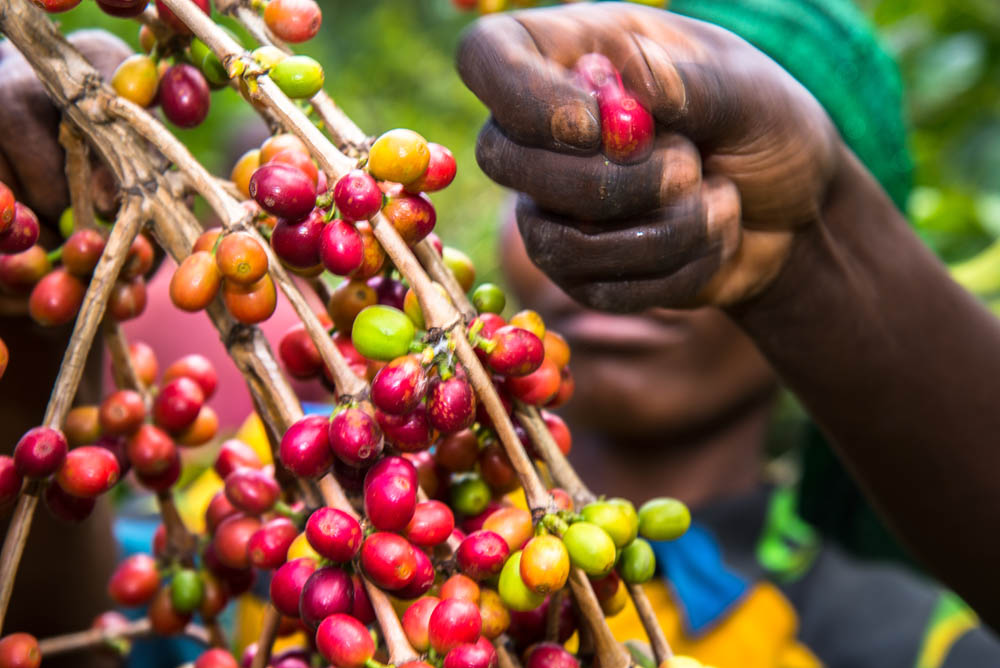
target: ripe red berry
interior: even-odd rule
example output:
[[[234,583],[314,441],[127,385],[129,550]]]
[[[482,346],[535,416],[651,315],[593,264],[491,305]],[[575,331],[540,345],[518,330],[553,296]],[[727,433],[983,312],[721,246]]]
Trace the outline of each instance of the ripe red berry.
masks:
[[[15,500],[22,486],[23,481],[20,473],[18,472],[12,457],[5,455],[0,455],[0,508],[7,506]]]
[[[561,373],[558,367],[551,359],[545,358],[536,370],[526,375],[511,377],[506,380],[504,387],[514,398],[531,405],[540,406],[547,404],[558,392],[561,384]]]
[[[130,280],[139,276],[143,276],[149,273],[153,267],[154,257],[154,250],[151,243],[143,233],[136,236],[131,245],[126,256],[126,260],[120,273],[120,277],[124,280]]]
[[[486,530],[478,530],[468,535],[459,546],[456,552],[456,560],[461,571],[466,575],[476,580],[483,580],[499,574],[510,553],[509,546],[502,536],[492,531]]]
[[[417,652],[424,653],[430,648],[428,629],[429,619],[434,610],[440,602],[439,598],[432,596],[426,596],[417,600],[407,608],[402,617],[401,622],[405,633],[410,643]]]
[[[299,558],[286,563],[276,570],[271,580],[269,593],[271,602],[279,612],[290,617],[299,617],[299,603],[303,587],[308,578],[317,568],[315,561],[309,558]]]
[[[544,357],[544,348],[540,339],[534,334],[522,328],[510,325],[506,325],[496,330],[490,340],[493,344],[493,348],[487,354],[487,364],[493,372],[508,376],[522,376],[531,373],[541,365]]]
[[[0,639],[0,668],[38,668],[41,662],[42,656],[37,641],[34,636],[26,633],[14,633]]]
[[[237,514],[229,517],[222,521],[216,529],[212,544],[216,556],[223,565],[236,569],[246,569],[250,564],[248,549],[249,538],[261,527],[260,519]]]
[[[192,613],[181,613],[173,607],[170,587],[166,585],[158,590],[152,600],[147,611],[147,615],[150,621],[153,630],[156,634],[167,636],[180,633],[192,619]]]
[[[144,554],[137,554],[129,557],[120,563],[113,573],[108,584],[108,594],[119,605],[129,607],[144,605],[155,595],[160,583],[160,578],[155,561],[151,556]]]
[[[306,580],[300,596],[299,615],[306,627],[312,630],[316,629],[324,618],[334,614],[350,614],[353,602],[353,584],[349,575],[339,567],[329,566],[317,570]]]
[[[273,215],[294,221],[302,218],[315,208],[316,187],[306,174],[297,168],[283,163],[267,163],[256,169],[250,179],[249,188],[250,195],[264,210]]]
[[[161,108],[169,121],[182,128],[193,128],[202,123],[208,115],[211,100],[209,87],[202,73],[193,66],[184,63],[171,66],[161,77],[158,92],[158,100]]]
[[[458,376],[454,376],[446,380],[438,379],[432,382],[428,393],[427,410],[428,420],[434,428],[444,433],[453,433],[469,427],[474,422],[476,411],[476,402],[474,390],[465,379]]]
[[[146,474],[136,471],[136,476],[141,485],[154,492],[166,491],[176,483],[179,478],[181,469],[181,462],[179,453],[175,451],[170,459],[168,467],[162,472],[157,474]]]
[[[335,185],[333,193],[335,205],[343,218],[350,221],[367,220],[373,217],[380,209],[382,205],[382,193],[375,180],[366,171],[356,169],[349,172],[339,179]]]
[[[155,382],[158,371],[158,362],[154,351],[151,346],[141,341],[134,341],[129,343],[129,356],[137,375],[144,386],[150,386]]]
[[[239,668],[239,664],[233,656],[227,650],[220,648],[211,648],[202,653],[194,663],[194,668]]]
[[[525,668],[579,668],[579,663],[576,658],[560,645],[556,643],[548,642],[543,642],[533,647],[527,657]]]
[[[289,374],[294,378],[301,379],[306,379],[314,377],[321,373],[323,366],[323,361],[315,345],[302,323],[298,323],[285,332],[278,345],[278,355]]]
[[[34,427],[24,434],[15,446],[13,458],[16,469],[21,476],[33,478],[43,478],[55,473],[63,463],[67,453],[68,445],[65,436],[57,429],[46,427]]]
[[[141,426],[146,414],[145,404],[140,394],[131,390],[119,390],[108,396],[101,404],[99,414],[100,425],[104,433],[110,435],[126,435],[132,433]]]
[[[58,268],[42,278],[33,288],[29,300],[29,315],[38,323],[45,326],[55,326],[64,325],[74,320],[84,299],[86,287],[79,279],[62,268]]]
[[[604,89],[598,92],[598,106],[601,119],[603,151],[608,158],[615,162],[627,164],[638,162],[644,159],[651,153],[655,130],[655,122],[652,116],[635,96],[625,90]]]
[[[352,223],[336,218],[323,227],[320,239],[319,253],[321,261],[325,268],[335,275],[346,276],[359,268],[364,260],[364,244],[361,236]]]
[[[474,580],[467,576],[460,573],[456,573],[443,582],[440,587],[440,596],[442,599],[458,598],[470,601],[478,605],[481,598],[481,590],[478,584]]]
[[[410,193],[427,192],[435,192],[448,186],[453,180],[456,174],[456,162],[452,153],[447,147],[433,142],[429,142],[430,160],[427,168],[423,175],[415,181],[405,186],[405,190]]]
[[[0,234],[6,231],[12,223],[15,217],[16,199],[11,189],[4,183],[0,181]]]
[[[222,443],[214,464],[214,470],[223,480],[234,470],[239,467],[262,468],[262,463],[253,448],[239,440],[230,439]]]
[[[413,553],[416,564],[413,577],[406,585],[393,591],[394,596],[404,600],[410,600],[424,595],[433,587],[436,575],[433,563],[424,551],[414,548]]]
[[[273,0],[267,4],[264,13],[264,20],[268,27],[278,38],[291,43],[299,43],[307,41],[316,35],[319,31],[322,19],[322,14],[320,8],[314,0]]]
[[[413,515],[416,505],[417,487],[411,479],[403,475],[388,473],[375,476],[367,475],[365,481],[364,507],[366,515],[373,526],[384,531],[400,531],[406,527]]]
[[[260,515],[270,510],[278,500],[281,490],[273,476],[263,470],[248,468],[240,468],[230,473],[225,480],[225,494],[234,507],[251,515]]]
[[[372,402],[382,412],[392,415],[401,415],[411,412],[424,397],[427,386],[426,375],[418,358],[414,355],[406,355],[392,360],[376,374],[371,383],[370,393]]]
[[[105,239],[97,230],[86,228],[73,232],[64,244],[61,260],[64,267],[72,274],[83,277],[91,273],[99,260],[106,244]]]
[[[56,476],[57,483],[67,492],[78,497],[93,498],[109,490],[119,480],[120,470],[117,458],[107,449],[97,446],[82,446],[68,452]]]
[[[422,547],[432,547],[441,543],[448,539],[454,529],[454,516],[450,508],[444,503],[434,500],[417,503],[411,520],[405,528],[404,534],[412,544]]]
[[[366,466],[381,454],[383,446],[382,433],[377,421],[360,408],[347,408],[340,411],[330,420],[328,430],[328,440],[330,449],[342,461],[354,467]]]
[[[172,466],[173,459],[177,456],[175,443],[169,435],[157,426],[147,423],[140,426],[126,443],[126,452],[129,460],[139,473],[150,476],[155,476],[161,474]]]
[[[327,507],[322,507],[313,512],[307,521],[305,529],[308,542],[320,555],[335,562],[344,563],[351,561],[359,553],[364,535],[357,520],[341,510]]]
[[[285,563],[288,549],[299,533],[297,528],[292,521],[284,517],[277,517],[267,522],[251,536],[248,542],[248,552],[251,565],[261,569],[274,569]]]
[[[479,451],[479,442],[474,432],[466,429],[443,436],[436,446],[434,456],[436,463],[448,472],[463,472],[472,470],[476,462]]]
[[[335,614],[329,616],[320,623],[315,637],[317,648],[324,658],[332,663],[335,668],[363,668],[374,654],[375,649],[374,642],[366,627],[357,620],[347,614]]]
[[[279,448],[279,458],[284,466],[300,477],[318,478],[327,472],[332,462],[328,432],[328,424],[325,416],[311,415],[302,418],[289,427],[282,438]]]
[[[398,449],[403,452],[410,453],[425,450],[436,440],[438,435],[430,423],[425,404],[418,404],[412,412],[402,415],[390,415],[376,409],[376,418],[387,440]]]
[[[238,514],[239,511],[231,504],[223,491],[215,492],[205,511],[205,518],[206,528],[209,533],[214,533],[217,526],[225,519],[230,516]]]
[[[323,232],[327,224],[323,220],[321,211],[314,209],[303,218],[281,218],[272,231],[271,246],[278,257],[286,264],[294,268],[303,269],[308,269],[321,264],[320,250]]]
[[[0,254],[0,286],[7,292],[17,295],[28,295],[35,284],[51,271],[52,267],[45,251],[37,244],[25,251],[14,254]]]
[[[353,602],[351,615],[366,625],[374,622],[376,617],[364,584],[358,574],[352,575],[352,582],[354,586]]]
[[[216,390],[218,383],[218,375],[212,362],[204,355],[193,353],[180,358],[168,366],[164,372],[163,382],[168,383],[180,377],[185,377],[195,381],[202,390],[205,402],[212,397]]]
[[[196,419],[205,399],[205,395],[200,385],[189,377],[183,376],[169,382],[162,387],[154,402],[153,409],[153,417],[158,424],[169,431],[178,432],[186,428]]]
[[[30,248],[37,242],[40,232],[40,225],[37,217],[31,209],[17,201],[15,205],[15,214],[11,222],[0,235],[0,253],[20,253]]]
[[[460,645],[448,652],[443,661],[443,668],[495,668],[498,663],[495,648],[486,638],[482,637],[475,643],[469,643]]]
[[[431,647],[440,654],[446,653],[458,646],[467,643],[474,643],[478,640],[482,626],[482,622],[478,606],[473,602],[462,599],[453,598],[442,600],[431,614],[428,628]]]
[[[360,562],[364,571],[375,585],[391,591],[401,589],[412,581],[416,573],[417,565],[414,549],[406,539],[396,534],[385,532],[376,532],[367,537],[362,545],[360,556]]]

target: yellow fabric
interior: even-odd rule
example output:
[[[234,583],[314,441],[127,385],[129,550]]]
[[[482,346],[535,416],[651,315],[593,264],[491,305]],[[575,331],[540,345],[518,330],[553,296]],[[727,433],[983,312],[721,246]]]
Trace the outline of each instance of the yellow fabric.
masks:
[[[776,587],[767,582],[757,583],[735,610],[708,633],[698,638],[689,638],[684,634],[681,618],[665,583],[654,581],[643,586],[674,651],[720,668],[818,668],[823,665],[810,651],[796,640],[798,622],[794,609]],[[633,640],[648,642],[634,607],[629,600],[626,609],[608,621],[612,630],[620,641]]]
[[[978,626],[978,618],[974,612],[963,605],[961,609],[955,610],[949,615],[932,626],[927,632],[916,663],[914,668],[938,668],[943,665],[952,647],[958,639],[970,630]]]

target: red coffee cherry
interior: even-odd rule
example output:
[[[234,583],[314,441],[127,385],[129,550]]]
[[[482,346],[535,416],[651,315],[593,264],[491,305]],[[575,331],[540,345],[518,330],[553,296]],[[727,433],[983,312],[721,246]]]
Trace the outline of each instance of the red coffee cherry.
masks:
[[[411,246],[422,240],[433,230],[436,223],[436,212],[433,205],[428,197],[422,193],[417,195],[404,194],[400,196],[391,198],[382,209],[382,213],[391,223],[406,243]]]
[[[320,250],[323,232],[327,224],[323,220],[322,214],[318,209],[314,209],[303,218],[281,218],[272,231],[271,245],[276,255],[287,265],[294,268],[304,270],[316,267],[321,264]]]
[[[359,552],[363,538],[362,530],[357,520],[341,510],[324,507],[314,511],[307,521],[305,531],[308,542],[320,555],[335,562],[342,563],[350,562]]]
[[[356,169],[349,172],[339,179],[335,185],[333,193],[335,205],[343,218],[349,221],[368,220],[374,216],[382,207],[382,193],[375,180],[366,171]]]
[[[301,379],[307,379],[312,378],[320,374],[324,366],[322,358],[303,324],[299,323],[293,326],[285,332],[279,343],[278,350],[278,355],[289,374],[294,378]]]
[[[93,510],[96,502],[93,498],[78,497],[68,493],[57,484],[51,484],[45,487],[45,499],[46,505],[52,515],[66,522],[75,523],[81,522],[87,518]]]
[[[249,468],[239,468],[228,475],[225,479],[225,494],[234,507],[250,515],[260,515],[270,510],[280,497],[281,489],[272,475],[261,470]]]
[[[211,648],[202,653],[194,663],[194,668],[239,668],[239,664],[236,660],[227,650],[219,648]]]
[[[446,380],[437,379],[431,383],[427,403],[427,414],[430,424],[436,429],[444,433],[452,433],[470,427],[475,420],[476,408],[475,392],[466,380],[458,376],[454,376]]]
[[[405,190],[410,193],[427,192],[435,192],[448,186],[453,180],[457,172],[456,162],[452,153],[447,147],[433,142],[428,142],[428,147],[430,154],[430,158],[427,169],[422,176],[415,181],[404,186]]]
[[[109,450],[98,446],[82,446],[68,452],[64,461],[56,476],[56,482],[67,492],[78,497],[93,498],[109,490],[119,479],[120,471],[118,460]]]
[[[14,633],[0,639],[0,668],[38,668],[41,662],[42,656],[37,641],[34,636],[26,633]]]
[[[393,590],[393,594],[400,599],[407,600],[417,598],[427,593],[433,587],[436,573],[433,564],[427,554],[420,549],[414,548],[413,553],[416,564],[413,577],[407,584],[400,588]]]
[[[436,446],[434,456],[436,463],[447,471],[454,473],[471,471],[475,464],[479,453],[479,444],[475,433],[468,428],[451,434],[445,434]]]
[[[222,521],[231,516],[238,514],[240,512],[230,503],[223,490],[215,493],[207,507],[205,513],[205,517],[206,527],[209,533],[214,533],[216,528]]]
[[[306,581],[301,592],[299,606],[299,616],[309,630],[315,630],[323,619],[334,614],[350,614],[353,602],[353,584],[349,575],[339,567],[329,566],[316,570]]]
[[[157,98],[165,116],[172,123],[183,128],[192,128],[201,124],[208,115],[211,100],[209,87],[202,73],[195,67],[184,63],[171,66],[161,77]]]
[[[360,562],[364,571],[375,585],[391,591],[401,589],[411,582],[416,574],[417,564],[414,549],[406,539],[396,534],[385,532],[377,532],[367,537],[361,547]]]
[[[475,643],[478,639],[481,631],[482,623],[477,604],[466,600],[453,598],[442,600],[431,614],[428,628],[431,647],[440,654],[446,653],[462,644]]]
[[[407,608],[402,617],[401,622],[405,633],[410,643],[417,652],[424,653],[430,648],[428,626],[430,617],[434,610],[440,602],[439,598],[432,596],[426,596],[417,600]]]
[[[4,183],[0,181],[0,235],[8,229],[13,222],[16,212],[16,199],[11,189]]]
[[[252,198],[266,211],[272,215],[293,220],[301,219],[315,208],[316,187],[306,174],[297,168],[283,163],[267,163],[256,169],[250,179],[249,190]]]
[[[220,478],[224,479],[234,470],[241,467],[261,468],[263,465],[255,451],[248,445],[236,439],[230,439],[222,443],[213,468]]]
[[[137,554],[129,557],[120,563],[113,573],[108,584],[108,595],[118,604],[125,607],[134,607],[143,605],[152,599],[160,585],[160,576],[153,558],[145,554]]]
[[[93,270],[100,258],[106,243],[105,238],[95,229],[80,229],[72,233],[64,244],[61,260],[63,265],[70,273],[82,277],[88,276]]]
[[[321,621],[315,636],[317,648],[324,658],[332,663],[335,668],[363,668],[374,654],[375,648],[373,640],[366,627],[357,620],[347,614],[334,614]]]
[[[466,575],[476,580],[484,580],[499,574],[510,553],[509,546],[502,536],[492,531],[486,530],[478,530],[468,535],[462,542],[456,552],[456,560],[461,571]]]
[[[417,485],[406,475],[387,473],[375,476],[367,475],[365,481],[364,507],[366,516],[375,528],[385,531],[401,531],[407,526],[415,511],[417,492]]]
[[[429,500],[417,504],[410,522],[405,526],[404,534],[411,543],[420,547],[432,547],[441,543],[448,539],[454,529],[455,522],[453,513],[447,505],[439,501]]]
[[[360,234],[353,224],[336,218],[324,226],[320,238],[319,255],[323,266],[333,274],[341,276],[347,276],[359,268],[364,260],[364,243]]]
[[[288,562],[277,569],[272,577],[269,590],[271,602],[279,612],[290,617],[298,617],[300,597],[305,583],[317,567],[315,561],[309,558],[300,558]]]
[[[69,273],[64,268],[58,268],[45,276],[33,287],[29,300],[29,313],[33,320],[44,326],[56,326],[68,324],[74,320],[84,299],[86,287],[77,277]]]
[[[14,217],[4,231],[0,233],[0,253],[20,253],[30,248],[37,242],[40,232],[40,225],[37,217],[31,209],[16,201]]]
[[[545,642],[534,646],[528,655],[525,666],[527,668],[579,668],[579,663],[574,656],[557,643]]]
[[[426,373],[416,355],[406,355],[392,360],[378,372],[372,380],[370,393],[372,402],[382,412],[392,415],[401,415],[412,412],[424,397],[427,387]]]
[[[16,499],[23,483],[21,474],[19,473],[12,457],[5,455],[0,455],[0,509],[9,505]]]
[[[198,415],[205,400],[205,395],[200,385],[190,378],[183,376],[166,383],[162,388],[153,403],[153,416],[157,423],[169,431],[178,432],[190,425]]]
[[[376,409],[376,418],[387,440],[402,452],[416,452],[427,449],[437,438],[437,433],[431,425],[428,418],[427,409],[424,404],[419,404],[410,412],[403,415],[390,415]]]
[[[278,38],[291,43],[299,43],[307,41],[316,35],[319,31],[322,19],[322,14],[320,8],[314,0],[273,0],[267,4],[264,13],[265,23]]]
[[[274,569],[285,563],[288,549],[300,532],[292,521],[284,517],[278,517],[267,522],[250,537],[248,544],[248,551],[250,563],[256,568],[267,569]]]
[[[13,458],[18,473],[22,476],[32,478],[44,478],[56,472],[63,463],[67,453],[68,445],[64,435],[57,429],[46,427],[34,427],[24,434],[15,446]]]
[[[507,376],[522,376],[531,373],[541,365],[544,357],[544,348],[540,339],[534,334],[524,329],[515,326],[507,325],[496,330],[490,340],[494,347],[487,354],[486,362],[490,369],[496,373]]]
[[[374,418],[360,408],[347,408],[337,413],[329,423],[328,436],[331,450],[342,461],[352,466],[358,467],[368,465],[381,454],[383,447],[382,432]]]
[[[449,651],[443,662],[443,668],[496,668],[498,662],[494,646],[484,637],[480,637],[476,643],[462,644]]]
[[[204,355],[193,353],[184,356],[169,365],[164,372],[163,383],[168,383],[180,377],[185,377],[195,381],[202,390],[205,402],[213,396],[218,384],[218,375],[212,362]]]
[[[328,432],[328,422],[324,416],[310,415],[302,418],[289,427],[282,438],[279,448],[279,458],[284,466],[300,477],[313,478],[320,477],[328,471],[332,462]]]
[[[260,528],[262,522],[257,518],[237,514],[227,518],[220,523],[216,529],[212,544],[216,556],[223,565],[236,569],[246,569],[250,564],[248,545],[250,537]]]

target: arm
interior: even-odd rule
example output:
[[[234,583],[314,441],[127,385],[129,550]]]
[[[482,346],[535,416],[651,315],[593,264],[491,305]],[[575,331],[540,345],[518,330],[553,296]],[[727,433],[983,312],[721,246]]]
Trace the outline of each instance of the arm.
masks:
[[[994,624],[1000,624],[1000,598],[991,578],[1000,548],[990,529],[1000,514],[1000,489],[994,480],[1000,457],[993,444],[1000,416],[991,406],[1000,392],[1000,325],[952,281],[842,141],[816,100],[776,64],[730,32],[659,11],[608,3],[529,12],[481,20],[461,44],[458,61],[460,74],[494,114],[480,136],[477,158],[485,173],[520,192],[518,223],[531,259],[571,296],[592,307],[616,311],[703,306],[723,307],[751,336],[821,424],[877,504],[914,552]],[[599,155],[595,105],[573,82],[568,69],[587,51],[601,51],[615,62],[624,80],[657,119],[657,138],[653,154],[639,165],[617,166]]]

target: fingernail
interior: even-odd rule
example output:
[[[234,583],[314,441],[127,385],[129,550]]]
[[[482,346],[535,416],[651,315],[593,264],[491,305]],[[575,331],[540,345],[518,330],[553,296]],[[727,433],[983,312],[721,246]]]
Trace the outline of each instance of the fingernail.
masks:
[[[553,138],[558,142],[583,149],[595,148],[599,144],[600,136],[600,125],[598,120],[586,104],[576,102],[558,107],[553,113],[551,121],[551,130]]]

